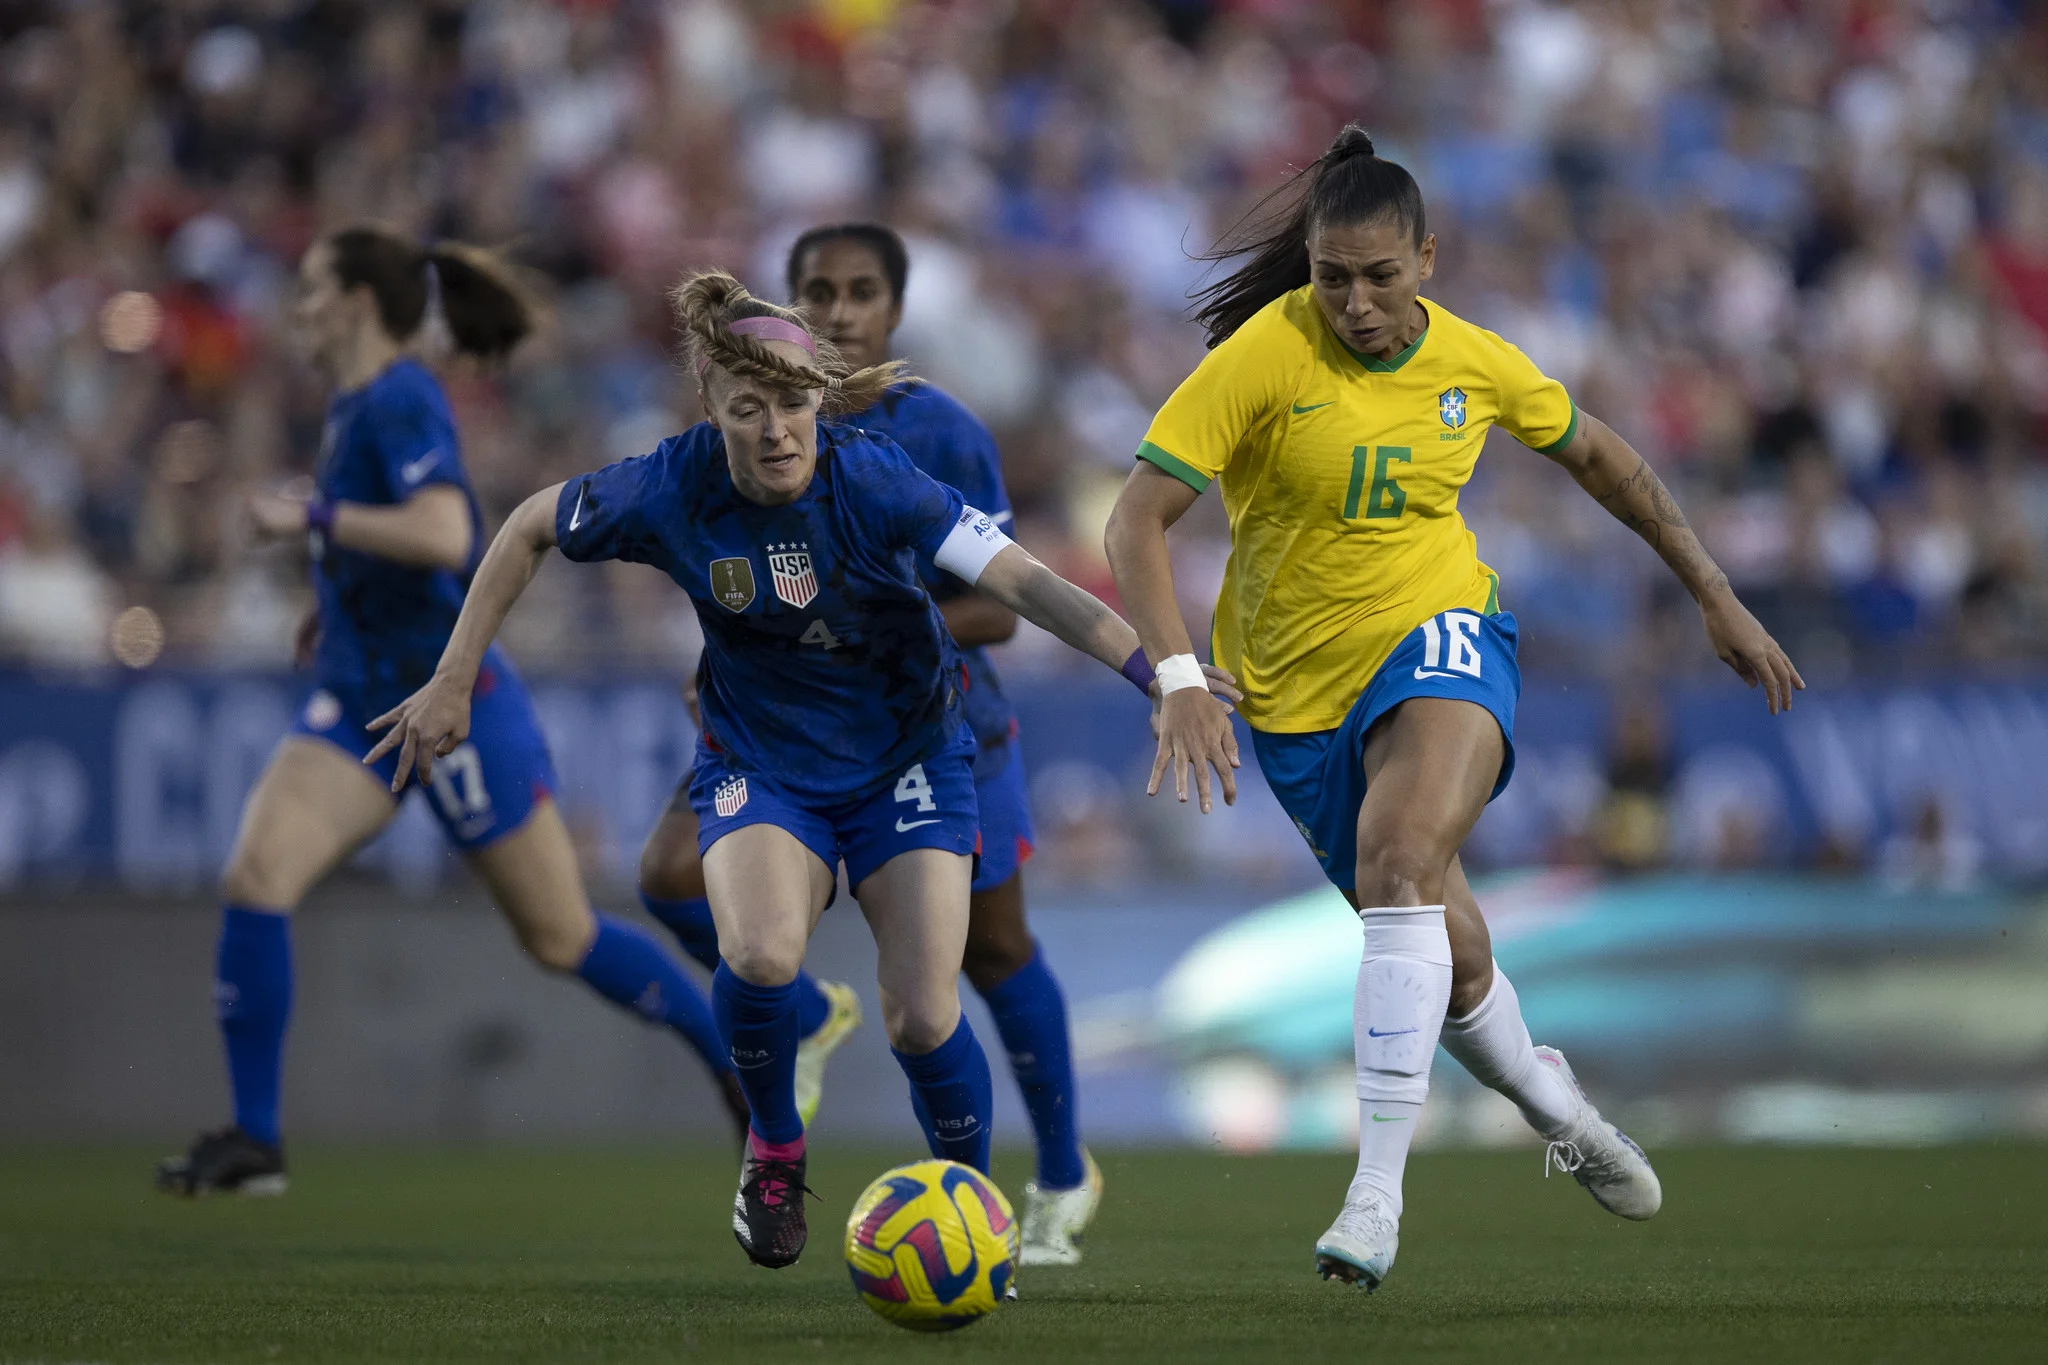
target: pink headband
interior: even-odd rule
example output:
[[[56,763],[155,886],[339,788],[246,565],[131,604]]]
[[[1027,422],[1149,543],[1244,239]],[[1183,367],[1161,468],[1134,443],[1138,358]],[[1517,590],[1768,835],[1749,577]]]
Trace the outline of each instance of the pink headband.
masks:
[[[815,340],[807,330],[799,325],[771,315],[738,319],[729,325],[729,331],[736,335],[789,342],[798,345],[815,358],[817,351]],[[700,381],[712,362],[708,354],[698,360],[697,373]]]

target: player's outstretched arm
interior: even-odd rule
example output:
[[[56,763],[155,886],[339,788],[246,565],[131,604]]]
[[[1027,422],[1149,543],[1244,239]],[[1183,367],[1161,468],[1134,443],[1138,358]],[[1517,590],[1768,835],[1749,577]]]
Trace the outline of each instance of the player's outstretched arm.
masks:
[[[439,484],[421,489],[402,503],[385,505],[350,502],[327,502],[268,491],[250,493],[246,503],[253,528],[264,538],[303,537],[309,530],[320,529],[332,544],[412,567],[443,568],[459,573],[468,567],[474,536],[467,499],[458,487]]]
[[[461,613],[430,682],[398,706],[369,723],[369,729],[388,731],[363,761],[370,765],[396,747],[400,756],[391,790],[400,792],[415,770],[423,783],[430,779],[433,760],[450,752],[468,735],[470,698],[485,652],[510,610],[532,578],[544,554],[556,545],[555,512],[562,486],[558,484],[533,495],[516,509],[488,548],[470,586]]]
[[[1640,454],[1603,422],[1581,411],[1580,431],[1563,448],[1549,453],[1596,501],[1653,547],[1700,606],[1707,635],[1719,658],[1753,688],[1762,684],[1771,714],[1790,709],[1793,691],[1805,689],[1803,680],[1785,652],[1735,596],[1727,578],[1701,544],[1669,490]]]
[[[1149,695],[1159,699],[1162,683],[1147,671],[1134,674],[1130,665],[1143,654],[1134,629],[1096,597],[1053,572],[1021,547],[1001,537],[1001,544],[976,536],[983,548],[994,546],[994,553],[982,564],[947,562],[950,553],[978,556],[978,551],[961,549],[963,537],[941,552],[940,564],[955,573],[971,567],[977,589],[1069,644],[1146,687]],[[1197,670],[1193,687],[1208,697],[1211,688],[1226,701],[1214,704],[1226,715],[1239,696],[1229,675],[1218,668]],[[1223,781],[1226,801],[1235,801],[1235,744],[1226,719],[1225,732],[1230,738],[1229,753],[1215,766]],[[1206,766],[1199,772],[1204,811],[1210,809]]]
[[[1120,596],[1152,667],[1184,677],[1194,659],[1193,645],[1177,604],[1166,532],[1194,503],[1198,491],[1148,463],[1138,462],[1120,494],[1105,531],[1105,548]],[[1226,803],[1235,803],[1234,769],[1239,763],[1236,736],[1226,708],[1192,686],[1176,686],[1164,692],[1155,725],[1158,745],[1147,794],[1156,794],[1170,767],[1178,799],[1188,800],[1188,770],[1192,767],[1203,812],[1212,810],[1209,780],[1211,766],[1222,779]]]

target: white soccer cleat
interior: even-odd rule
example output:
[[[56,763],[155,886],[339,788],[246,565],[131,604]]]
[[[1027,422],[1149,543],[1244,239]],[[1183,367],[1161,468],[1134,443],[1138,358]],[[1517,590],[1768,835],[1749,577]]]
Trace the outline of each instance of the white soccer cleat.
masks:
[[[1568,1062],[1558,1050],[1543,1045],[1533,1048],[1539,1064],[1555,1068],[1575,1099],[1575,1114],[1562,1131],[1554,1135],[1545,1153],[1545,1176],[1553,1167],[1571,1175],[1609,1212],[1637,1222],[1651,1218],[1661,1207],[1661,1184],[1644,1151],[1616,1126],[1605,1120],[1584,1094]]]
[[[1398,1249],[1398,1218],[1388,1210],[1383,1193],[1360,1180],[1354,1179],[1338,1218],[1316,1243],[1316,1270],[1325,1279],[1335,1279],[1374,1291],[1390,1272]]]
[[[859,999],[850,985],[821,981],[817,984],[831,1006],[827,1018],[815,1032],[800,1041],[794,1072],[794,1094],[799,1115],[805,1127],[810,1127],[821,1104],[824,1072],[830,1056],[863,1021]]]
[[[1084,1179],[1080,1185],[1064,1190],[1045,1190],[1033,1181],[1025,1186],[1021,1236],[1020,1264],[1024,1266],[1075,1265],[1082,1260],[1081,1238],[1099,1207],[1104,1183],[1100,1168],[1084,1147]]]

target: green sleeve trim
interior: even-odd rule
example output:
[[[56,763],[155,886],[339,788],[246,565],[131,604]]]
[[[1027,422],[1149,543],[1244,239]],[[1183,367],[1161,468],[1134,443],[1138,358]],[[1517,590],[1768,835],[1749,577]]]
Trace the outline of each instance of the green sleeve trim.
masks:
[[[1499,612],[1499,592],[1500,582],[1498,574],[1489,571],[1488,575],[1490,582],[1488,599],[1483,609],[1483,614],[1491,616]]]
[[[1185,483],[1199,493],[1205,491],[1212,479],[1152,442],[1143,441],[1136,452],[1136,458],[1151,463],[1166,473]]]
[[[1537,448],[1538,452],[1547,455],[1555,454],[1569,444],[1575,438],[1580,426],[1580,413],[1575,403],[1572,405],[1570,422],[1564,434],[1554,442]]]

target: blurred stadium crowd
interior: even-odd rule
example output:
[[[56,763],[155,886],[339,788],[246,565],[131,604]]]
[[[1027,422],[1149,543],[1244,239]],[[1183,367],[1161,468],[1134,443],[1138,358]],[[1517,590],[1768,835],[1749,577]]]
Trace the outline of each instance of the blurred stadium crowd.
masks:
[[[984,415],[1002,442],[1022,540],[1105,593],[1099,527],[1151,412],[1202,354],[1182,309],[1203,248],[1351,117],[1420,177],[1441,247],[1431,296],[1513,339],[1651,457],[1810,680],[2023,665],[2048,641],[2048,12],[2010,0],[1610,0],[1606,3],[1324,0],[495,0],[385,5],[327,0],[0,6],[0,654],[37,663],[282,663],[308,594],[293,555],[255,556],[238,521],[238,487],[306,474],[319,451],[323,393],[289,350],[294,260],[319,228],[362,217],[509,248],[547,282],[555,322],[505,373],[455,383],[466,457],[491,515],[568,472],[645,449],[697,415],[674,365],[662,288],[688,265],[727,264],[779,297],[785,243],[815,221],[879,215],[914,244],[905,351]],[[1561,475],[1499,436],[1466,511],[1524,626],[1526,668],[1638,681],[1711,667],[1690,611],[1643,551]],[[676,666],[695,652],[686,606],[652,573],[546,574],[507,637],[531,663]],[[1219,509],[1209,505],[1179,534],[1190,617],[1205,620],[1224,549]],[[1012,667],[1066,667],[1057,650],[1020,640]]]

